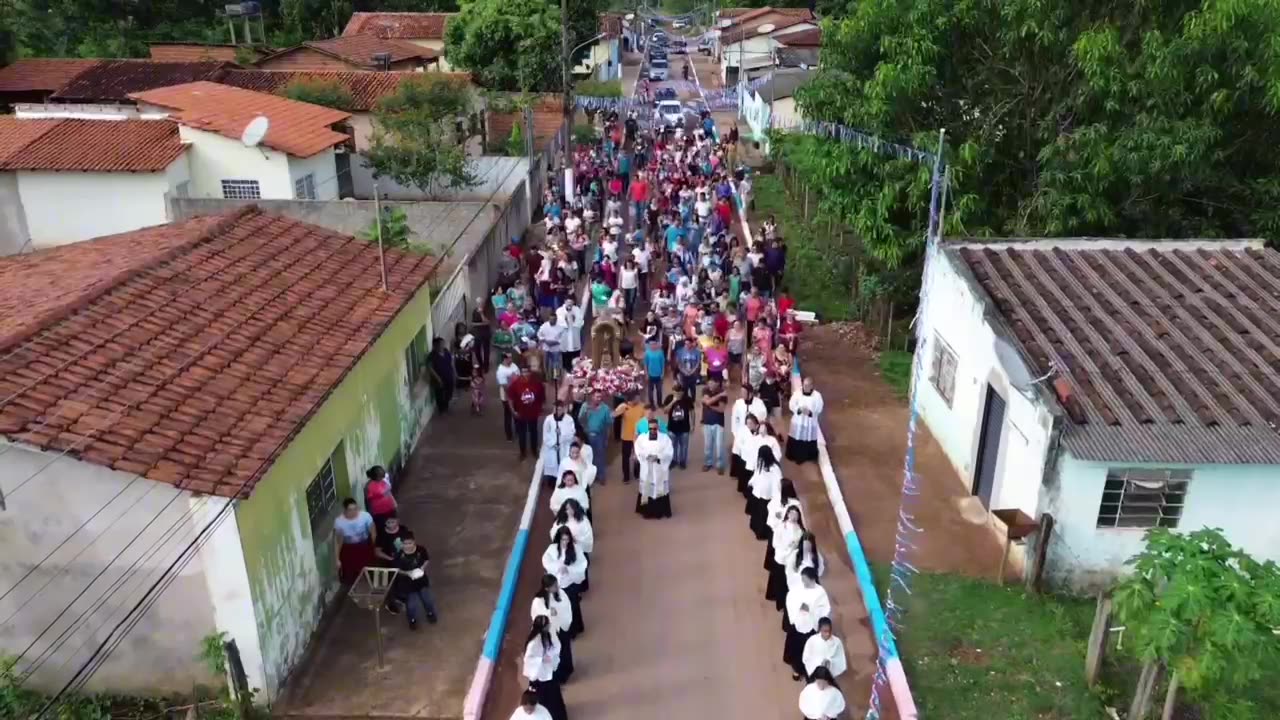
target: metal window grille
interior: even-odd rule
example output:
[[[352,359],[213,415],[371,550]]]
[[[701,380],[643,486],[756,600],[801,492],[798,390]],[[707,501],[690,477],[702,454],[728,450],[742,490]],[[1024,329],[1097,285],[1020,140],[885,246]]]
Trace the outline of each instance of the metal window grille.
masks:
[[[1186,494],[1191,476],[1191,470],[1119,468],[1108,470],[1097,521],[1098,528],[1177,528],[1184,508]]]
[[[221,181],[222,192],[224,199],[261,199],[261,194],[259,182],[255,180],[227,180],[225,179]]]
[[[412,385],[419,381],[426,372],[427,356],[427,347],[426,329],[424,326],[405,349],[405,357],[409,384]]]
[[[327,460],[321,470],[307,487],[306,498],[310,520],[313,527],[327,519],[336,504],[336,480],[331,460]]]
[[[308,174],[295,180],[295,198],[303,200],[316,200],[317,198],[314,174]]]
[[[948,406],[952,406],[955,384],[955,377],[958,361],[954,352],[939,335],[935,337],[932,361],[931,382]]]

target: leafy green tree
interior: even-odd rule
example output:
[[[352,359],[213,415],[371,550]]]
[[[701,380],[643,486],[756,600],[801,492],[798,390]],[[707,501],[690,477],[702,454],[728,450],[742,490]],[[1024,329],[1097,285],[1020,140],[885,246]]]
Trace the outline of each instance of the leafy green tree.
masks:
[[[479,84],[489,89],[509,91],[559,91],[561,87],[561,20],[559,3],[552,0],[466,0],[462,4],[459,16],[449,23],[446,32],[446,54],[451,64],[471,72]],[[598,35],[600,0],[570,0],[568,28],[571,48]],[[580,57],[588,51],[582,47],[574,57]]]
[[[508,156],[517,157],[521,157],[527,155],[527,150],[522,130],[521,123],[518,121],[513,124],[511,133],[505,144],[505,151]]]
[[[1242,690],[1271,673],[1280,666],[1280,645],[1275,634],[1280,625],[1280,568],[1273,562],[1259,562],[1230,544],[1218,529],[1204,529],[1184,534],[1155,528],[1146,534],[1146,549],[1129,561],[1135,572],[1114,590],[1113,601],[1117,617],[1126,627],[1126,641],[1144,662],[1162,662],[1177,672],[1181,684],[1188,696],[1210,709],[1208,717],[1238,719],[1257,717]]]
[[[381,229],[376,218],[369,227],[360,233],[360,237],[367,242],[375,243],[379,242],[379,233],[381,233],[381,241],[384,247],[410,250],[414,248],[411,243],[411,229],[405,212],[402,208],[393,206],[383,206],[381,216]]]
[[[279,94],[290,99],[340,110],[348,111],[354,106],[354,99],[348,88],[336,80],[321,78],[298,78],[279,90]]]
[[[466,152],[467,128],[464,120],[471,111],[472,97],[468,84],[452,77],[431,73],[425,73],[402,82],[396,93],[383,99],[375,111],[375,127],[366,158],[376,177],[389,177],[401,185],[414,186],[428,194],[443,188],[455,189],[475,186],[478,182],[473,165]]]

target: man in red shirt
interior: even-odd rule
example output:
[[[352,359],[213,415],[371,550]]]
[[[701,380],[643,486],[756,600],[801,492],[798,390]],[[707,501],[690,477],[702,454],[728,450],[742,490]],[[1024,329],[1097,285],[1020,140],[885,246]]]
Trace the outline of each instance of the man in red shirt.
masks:
[[[634,227],[639,228],[643,222],[645,210],[648,204],[650,188],[644,172],[638,172],[636,178],[629,188],[629,193],[632,205],[632,216],[634,223]]]
[[[537,454],[539,446],[538,439],[538,424],[545,400],[545,385],[541,378],[534,375],[527,365],[521,367],[520,375],[509,383],[507,391],[507,401],[511,408],[519,445],[519,458],[525,460],[526,453]]]

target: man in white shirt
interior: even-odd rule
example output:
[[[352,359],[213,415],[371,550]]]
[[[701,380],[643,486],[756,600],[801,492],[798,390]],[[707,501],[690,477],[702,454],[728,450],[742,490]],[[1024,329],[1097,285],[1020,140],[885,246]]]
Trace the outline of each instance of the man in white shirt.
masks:
[[[581,308],[577,306],[574,298],[570,295],[556,312],[558,324],[564,326],[564,333],[561,343],[561,352],[564,368],[570,371],[582,348],[582,331],[584,324],[584,316]]]
[[[564,225],[566,233],[570,237],[577,233],[582,224],[582,221],[575,212],[571,212],[564,222]]]
[[[631,255],[635,262],[639,273],[639,296],[643,298],[648,298],[648,283],[647,279],[650,271],[650,264],[652,256],[651,252],[646,242],[641,242],[634,247],[631,251]]]
[[[561,347],[565,334],[565,326],[558,323],[558,315],[553,313],[548,318],[539,328],[537,334],[540,347],[544,353],[544,366],[549,377],[557,377],[563,367],[561,355]]]
[[[499,389],[499,398],[503,406],[504,418],[504,430],[507,441],[513,441],[513,417],[510,405],[507,401],[507,390],[512,380],[519,376],[520,370],[513,360],[512,354],[508,352],[503,354],[502,360],[496,371],[496,376]]]

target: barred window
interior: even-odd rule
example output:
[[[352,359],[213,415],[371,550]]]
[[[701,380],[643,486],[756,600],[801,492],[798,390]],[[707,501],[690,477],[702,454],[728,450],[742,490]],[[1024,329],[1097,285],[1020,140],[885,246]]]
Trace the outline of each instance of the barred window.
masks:
[[[255,180],[246,180],[224,179],[221,183],[223,199],[260,199],[261,197],[259,182]]]
[[[940,336],[935,335],[931,365],[931,382],[948,406],[952,406],[955,384],[955,377],[958,361],[954,352]]]
[[[306,200],[316,200],[317,196],[314,178],[314,174],[308,174],[295,180],[295,199]]]
[[[1187,489],[1191,478],[1191,470],[1115,468],[1108,470],[1097,521],[1098,528],[1177,528],[1184,506]]]
[[[309,484],[306,490],[306,498],[309,515],[313,530],[329,518],[336,503],[337,496],[336,489],[336,480],[331,460],[327,460],[321,470]]]

